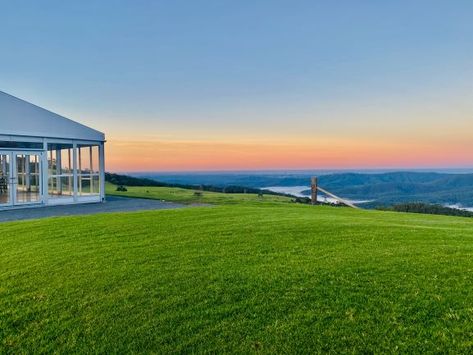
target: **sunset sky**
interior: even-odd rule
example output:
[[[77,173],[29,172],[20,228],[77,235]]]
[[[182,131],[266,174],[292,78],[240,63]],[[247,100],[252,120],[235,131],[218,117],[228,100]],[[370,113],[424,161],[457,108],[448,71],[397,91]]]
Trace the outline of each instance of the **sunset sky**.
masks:
[[[183,1],[168,1],[2,1],[0,15],[0,90],[4,91],[105,132],[107,137],[107,171],[167,171],[272,169],[473,167],[473,0],[327,1],[242,1]]]

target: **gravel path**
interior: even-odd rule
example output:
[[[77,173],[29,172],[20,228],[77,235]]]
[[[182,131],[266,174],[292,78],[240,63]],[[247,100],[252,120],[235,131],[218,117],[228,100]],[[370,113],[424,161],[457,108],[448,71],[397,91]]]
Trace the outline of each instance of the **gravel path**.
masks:
[[[108,212],[122,212],[148,210],[173,209],[189,207],[189,205],[167,202],[156,200],[108,196],[105,203],[96,203],[58,206],[34,207],[0,211],[0,222],[45,218],[49,217],[79,215],[87,215]]]

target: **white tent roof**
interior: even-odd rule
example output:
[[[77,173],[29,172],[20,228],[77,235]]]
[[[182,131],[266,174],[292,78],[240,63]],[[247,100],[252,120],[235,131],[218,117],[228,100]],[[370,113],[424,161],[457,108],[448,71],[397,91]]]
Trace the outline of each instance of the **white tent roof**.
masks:
[[[71,120],[25,101],[0,91],[0,135],[8,135],[53,138],[99,141],[105,141],[105,134]]]

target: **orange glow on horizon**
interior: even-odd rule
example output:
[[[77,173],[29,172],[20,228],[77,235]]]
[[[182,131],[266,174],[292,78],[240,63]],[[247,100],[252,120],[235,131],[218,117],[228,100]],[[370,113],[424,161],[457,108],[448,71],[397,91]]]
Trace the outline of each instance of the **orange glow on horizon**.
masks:
[[[191,171],[220,170],[259,170],[282,169],[343,169],[366,168],[414,168],[471,166],[473,161],[469,152],[473,149],[473,143],[468,143],[468,150],[464,142],[444,145],[419,141],[401,143],[379,142],[360,140],[341,140],[319,139],[314,142],[289,143],[269,142],[211,142],[189,141],[135,141],[111,140],[106,144],[107,171]]]

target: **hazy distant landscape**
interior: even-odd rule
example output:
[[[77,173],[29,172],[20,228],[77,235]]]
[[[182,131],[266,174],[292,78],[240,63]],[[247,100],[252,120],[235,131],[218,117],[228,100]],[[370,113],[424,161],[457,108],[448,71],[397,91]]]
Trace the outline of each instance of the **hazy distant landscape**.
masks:
[[[360,205],[367,208],[387,206],[399,203],[412,202],[421,202],[439,204],[469,209],[473,207],[473,174],[467,170],[463,172],[433,172],[415,171],[385,172],[381,171],[359,172],[304,171],[298,172],[235,172],[213,173],[135,173],[134,176],[150,178],[159,181],[169,183],[222,186],[243,186],[251,188],[270,188],[274,191],[305,196],[310,196],[310,176],[319,175],[319,185],[328,190],[344,198],[355,201],[369,201]]]

